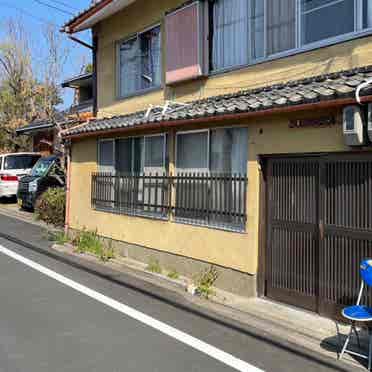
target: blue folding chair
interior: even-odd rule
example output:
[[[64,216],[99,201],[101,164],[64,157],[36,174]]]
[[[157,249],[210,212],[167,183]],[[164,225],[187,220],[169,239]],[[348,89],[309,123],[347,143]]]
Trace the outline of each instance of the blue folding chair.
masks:
[[[372,334],[371,325],[367,323],[372,321],[372,308],[360,304],[365,287],[369,287],[372,286],[372,259],[368,259],[362,261],[360,265],[360,273],[362,278],[361,285],[356,305],[344,308],[342,311],[342,316],[351,321],[351,328],[348,336],[341,351],[339,359],[341,359],[345,353],[358,356],[362,358],[368,359],[368,370],[371,371],[372,357]],[[354,332],[357,337],[359,347],[360,349],[360,344],[358,332],[356,328],[356,322],[364,323],[367,325],[369,336],[369,350],[368,355],[363,354],[347,349],[350,339],[353,333]]]

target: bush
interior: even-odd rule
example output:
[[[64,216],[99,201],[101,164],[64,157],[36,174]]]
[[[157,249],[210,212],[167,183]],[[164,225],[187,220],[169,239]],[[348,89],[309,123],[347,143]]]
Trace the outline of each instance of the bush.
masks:
[[[36,214],[39,219],[44,221],[49,224],[59,227],[63,227],[65,223],[66,194],[64,188],[50,188],[42,194],[38,199],[35,206],[35,210]]]

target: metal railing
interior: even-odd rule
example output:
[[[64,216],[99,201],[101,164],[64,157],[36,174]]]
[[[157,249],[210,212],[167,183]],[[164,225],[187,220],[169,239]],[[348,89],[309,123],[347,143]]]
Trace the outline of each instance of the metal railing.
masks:
[[[110,211],[121,214],[144,216],[156,218],[167,219],[169,214],[169,178],[164,174],[118,174],[114,175],[110,173],[94,173],[92,176],[92,198],[91,202],[94,209]]]
[[[176,220],[182,222],[232,230],[244,231],[246,223],[246,202],[247,180],[246,176],[242,174],[208,174],[180,173],[174,177],[175,203],[172,209]]]
[[[164,219],[169,219],[172,212],[175,221],[184,223],[193,224],[236,231],[244,231],[246,223],[246,206],[247,178],[245,174],[216,174],[180,173],[174,176],[168,176],[164,174],[127,174],[93,173],[92,178],[92,188],[91,203],[93,209],[109,211],[115,213]],[[173,191],[174,197],[170,197]]]

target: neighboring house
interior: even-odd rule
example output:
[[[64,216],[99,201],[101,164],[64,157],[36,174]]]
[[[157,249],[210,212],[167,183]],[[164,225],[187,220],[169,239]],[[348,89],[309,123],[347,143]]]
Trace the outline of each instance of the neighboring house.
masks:
[[[32,151],[40,153],[44,156],[48,156],[54,153],[61,151],[60,146],[61,146],[60,141],[58,137],[59,128],[61,127],[66,129],[66,117],[61,113],[57,113],[54,120],[50,120],[46,119],[42,120],[35,120],[28,124],[17,129],[16,131],[17,135],[26,135],[31,137],[32,141]]]
[[[69,111],[69,115],[75,115],[81,119],[88,119],[92,118],[93,114],[93,77],[91,73],[85,73],[67,80],[62,83],[62,88],[69,88],[74,89],[74,101]]]
[[[245,296],[263,296],[331,316],[343,303],[349,303],[357,294],[359,261],[372,254],[372,145],[360,125],[367,114],[368,105],[359,105],[355,99],[356,88],[372,76],[372,7],[370,1],[358,0],[320,1],[282,0],[226,0],[183,2],[174,0],[105,0],[96,2],[67,23],[62,30],[70,34],[92,28],[94,44],[94,79],[97,83],[97,99],[98,119],[64,133],[71,142],[71,168],[68,225],[70,229],[90,229],[116,241],[124,254],[143,261],[157,257],[162,264],[190,276],[210,264],[217,265],[220,276],[216,284],[221,288]],[[361,89],[362,102],[372,102],[371,89]],[[343,126],[343,110],[348,105],[356,105],[346,115],[345,136]],[[351,147],[346,144],[362,139],[365,145]]]
[[[41,152],[45,157],[53,154],[62,155],[64,150],[61,141],[60,132],[79,124],[93,117],[93,81],[92,74],[84,74],[67,80],[62,83],[62,88],[70,88],[74,89],[74,101],[72,106],[66,112],[57,112],[53,119],[37,119],[28,124],[17,129],[16,132],[19,135],[26,135],[32,137],[32,150],[35,152]]]

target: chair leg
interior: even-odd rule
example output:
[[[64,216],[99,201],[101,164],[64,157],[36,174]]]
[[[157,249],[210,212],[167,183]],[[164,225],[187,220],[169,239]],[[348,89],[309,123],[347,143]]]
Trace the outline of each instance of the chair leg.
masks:
[[[342,359],[345,352],[349,343],[353,330],[353,326],[351,326],[350,329],[350,331],[345,342],[339,357],[340,361]]]
[[[352,327],[357,338],[358,346],[359,349],[361,349],[361,345],[359,336],[359,332],[358,332],[356,327],[354,322],[352,325]]]

